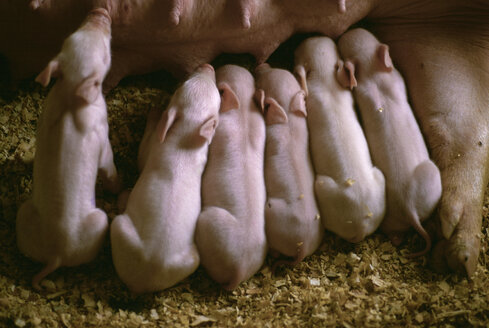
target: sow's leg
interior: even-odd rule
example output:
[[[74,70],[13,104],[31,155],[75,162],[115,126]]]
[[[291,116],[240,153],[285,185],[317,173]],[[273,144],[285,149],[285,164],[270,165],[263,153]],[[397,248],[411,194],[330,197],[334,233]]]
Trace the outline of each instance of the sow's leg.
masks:
[[[441,171],[443,191],[438,210],[439,230],[442,239],[434,249],[433,259],[444,266],[448,265],[452,270],[465,272],[470,277],[477,267],[480,244],[483,196],[488,182],[489,152],[489,24],[475,23],[470,27],[470,20],[461,25],[451,24],[431,26],[427,24],[418,26],[386,25],[375,26],[373,30],[382,41],[388,44],[394,61],[406,80],[410,99],[433,159]]]

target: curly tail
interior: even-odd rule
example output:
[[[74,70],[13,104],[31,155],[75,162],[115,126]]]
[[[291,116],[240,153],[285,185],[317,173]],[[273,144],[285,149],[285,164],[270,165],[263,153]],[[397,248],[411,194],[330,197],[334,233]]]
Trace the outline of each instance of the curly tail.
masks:
[[[53,272],[61,266],[61,259],[60,257],[56,257],[56,258],[47,263],[47,265],[37,274],[33,277],[32,282],[32,286],[37,290],[41,290],[40,283],[46,276]]]
[[[408,258],[413,258],[418,257],[424,255],[430,251],[432,244],[431,237],[423,227],[418,219],[414,219],[413,222],[413,226],[416,231],[422,236],[425,241],[426,245],[424,249],[418,252],[407,255]]]

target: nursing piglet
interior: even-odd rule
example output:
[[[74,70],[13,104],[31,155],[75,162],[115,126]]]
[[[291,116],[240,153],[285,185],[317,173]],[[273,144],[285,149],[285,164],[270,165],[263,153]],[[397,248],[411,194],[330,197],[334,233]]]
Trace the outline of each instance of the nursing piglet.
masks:
[[[338,79],[345,87],[354,88],[354,94],[361,112],[365,131],[370,148],[374,164],[380,168],[384,174],[386,181],[387,206],[385,219],[381,225],[382,230],[388,234],[394,244],[399,244],[405,232],[412,226],[426,240],[426,246],[424,250],[412,256],[424,254],[431,248],[431,239],[421,224],[434,210],[441,196],[441,182],[439,170],[430,159],[423,137],[407,99],[406,89],[402,76],[393,66],[387,45],[381,43],[369,32],[363,29],[355,29],[346,33],[340,38],[338,48],[345,61],[338,71]]]
[[[33,287],[39,289],[39,282],[47,275],[61,266],[74,266],[91,261],[96,255],[102,244],[108,228],[108,222],[106,214],[95,206],[95,188],[97,173],[100,173],[106,188],[114,192],[119,190],[120,186],[113,160],[112,150],[109,142],[106,104],[101,91],[101,86],[111,62],[110,48],[111,30],[111,20],[106,10],[98,9],[91,12],[79,29],[64,41],[61,51],[47,66],[35,80],[47,87],[52,77],[58,78],[47,97],[44,110],[38,122],[33,178],[33,196],[23,204],[18,211],[16,225],[18,248],[27,256],[46,264],[43,270],[32,279]]]
[[[280,69],[273,69],[267,64],[262,64],[256,68],[256,90],[255,97],[265,115],[266,129],[265,168],[265,179],[267,198],[265,209],[265,224],[267,240],[272,253],[277,252],[293,259],[292,264],[301,261],[304,257],[313,253],[321,243],[324,230],[322,226],[314,194],[314,175],[309,153],[308,134],[306,119],[305,91],[301,89],[297,81],[290,72]]]
[[[220,97],[215,81],[215,72],[211,65],[204,64],[177,90],[156,126],[148,123],[147,127],[154,129],[150,137],[146,138],[147,145],[140,145],[148,150],[142,166],[142,172],[129,196],[124,214],[117,216],[111,226],[111,239],[113,260],[117,273],[130,290],[136,293],[158,291],[172,286],[192,273],[199,266],[199,257],[194,240],[194,235],[197,219],[201,210],[201,178],[207,160],[208,146],[211,141],[217,126]]]
[[[359,242],[378,228],[385,214],[385,179],[380,170],[373,166],[366,139],[355,113],[352,93],[340,85],[336,78],[336,68],[339,58],[335,43],[329,37],[313,37],[303,42],[295,52],[295,70],[303,87],[307,92],[307,119],[309,134],[311,156],[316,174],[315,191],[324,227],[351,242]]]
[[[213,279],[228,289],[233,289],[242,281],[247,279],[260,269],[267,252],[264,212],[266,197],[264,174],[265,123],[261,113],[253,102],[253,96],[255,91],[254,80],[250,72],[244,68],[227,64],[216,71],[216,79],[221,95],[221,102],[219,124],[209,150],[209,156],[202,181],[202,200],[203,208],[197,222],[196,233],[196,242],[202,265]]]

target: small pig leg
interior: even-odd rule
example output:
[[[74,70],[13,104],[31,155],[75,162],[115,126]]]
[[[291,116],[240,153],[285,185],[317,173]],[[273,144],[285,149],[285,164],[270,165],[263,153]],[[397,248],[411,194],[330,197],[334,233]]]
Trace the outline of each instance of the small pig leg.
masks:
[[[196,270],[199,264],[199,255],[196,248],[191,246],[189,251],[184,252],[161,257],[155,254],[154,244],[152,248],[145,248],[145,245],[131,219],[126,213],[115,217],[110,228],[110,235],[112,247],[112,254],[114,265],[119,276],[124,283],[128,286],[130,290],[136,293],[165,289],[172,286],[186,277]],[[164,246],[166,241],[162,241],[161,246],[165,252]]]
[[[113,161],[113,154],[112,149],[110,143],[107,138],[102,147],[99,164],[99,173],[102,180],[103,186],[106,190],[108,190],[112,193],[116,194],[120,191],[122,187],[120,179]]]
[[[234,241],[240,240],[235,238],[233,231],[236,231],[237,219],[225,209],[214,207],[206,207],[201,213],[197,221],[195,240],[200,255],[201,263],[213,280],[221,284],[224,288],[229,290],[233,289],[244,279],[242,269],[240,263],[248,260],[241,258],[243,250],[235,249],[238,247]]]
[[[408,255],[410,257],[416,257],[426,254],[431,249],[431,238],[422,225],[419,218],[427,219],[437,205],[440,199],[442,190],[440,174],[438,169],[432,161],[425,161],[418,165],[415,170],[412,179],[409,193],[413,201],[409,210],[411,211],[410,219],[411,219],[410,225],[422,236],[426,243],[425,247],[422,251]]]
[[[299,218],[293,221],[293,214],[291,213],[291,208],[284,199],[271,198],[267,200],[265,210],[265,229],[268,242],[272,249],[281,253],[281,254],[294,259],[291,263],[299,263],[305,256],[303,244],[311,241],[301,240],[298,239],[302,229],[304,229],[302,220]],[[284,224],[285,218],[290,218],[286,224]]]
[[[141,280],[142,268],[137,268],[134,266],[134,262],[141,258],[141,254],[144,250],[144,246],[138,232],[130,218],[126,213],[115,217],[110,226],[110,236],[113,262],[116,270],[121,280],[129,286],[131,290],[138,290],[136,288]]]
[[[89,214],[84,219],[81,224],[82,225],[79,234],[79,240],[80,246],[85,252],[77,255],[75,260],[77,263],[84,263],[93,260],[102,246],[104,240],[109,226],[107,216],[105,212],[97,208]]]
[[[319,206],[322,212],[321,218],[325,228],[335,233],[346,240],[354,243],[362,241],[365,237],[373,233],[379,225],[385,213],[385,182],[384,177],[380,170],[374,167],[374,182],[378,184],[369,184],[367,194],[361,185],[362,181],[352,181],[348,179],[341,184],[339,184],[330,177],[326,176],[318,175],[315,181],[315,191]]]

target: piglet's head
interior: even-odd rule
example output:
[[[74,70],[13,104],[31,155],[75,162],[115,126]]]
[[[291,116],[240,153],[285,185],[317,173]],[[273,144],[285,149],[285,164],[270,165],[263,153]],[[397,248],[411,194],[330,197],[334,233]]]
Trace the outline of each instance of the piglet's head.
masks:
[[[255,93],[254,99],[258,106],[261,110],[265,117],[266,125],[283,124],[288,123],[288,115],[286,110],[275,98],[266,96],[264,89],[257,89]],[[307,115],[305,103],[305,93],[302,89],[293,96],[290,102],[288,112],[299,116],[306,117]]]
[[[337,78],[339,83],[343,86],[352,89],[357,86],[357,81],[363,77],[376,72],[391,72],[393,69],[393,64],[389,52],[389,47],[385,44],[380,43],[373,34],[364,29],[358,28],[347,32],[338,40],[338,48],[344,60],[338,60],[337,67]]]
[[[255,71],[257,88],[255,92],[254,99],[257,105],[261,110],[265,117],[265,121],[267,125],[279,124],[283,124],[287,123],[289,119],[289,115],[297,115],[303,117],[307,116],[305,101],[306,93],[301,87],[291,72],[282,69],[272,68],[267,64],[263,64],[258,66]]]
[[[106,10],[99,8],[89,13],[86,20],[78,30],[67,38],[64,42],[60,53],[53,59],[48,64],[42,72],[37,76],[36,81],[46,87],[50,82],[51,78],[58,78],[58,83],[62,84],[66,94],[72,96],[83,104],[89,104],[94,102],[101,93],[102,83],[110,67],[111,62],[110,45],[110,28],[111,20]]]
[[[203,64],[197,68],[191,76],[176,91],[171,100],[167,110],[163,112],[162,116],[157,126],[156,131],[160,143],[164,143],[168,138],[169,134],[173,130],[175,134],[186,140],[184,144],[189,147],[199,147],[205,143],[210,143],[215,133],[219,120],[219,110],[221,99],[218,89],[216,85],[215,72],[212,66],[208,64]]]

